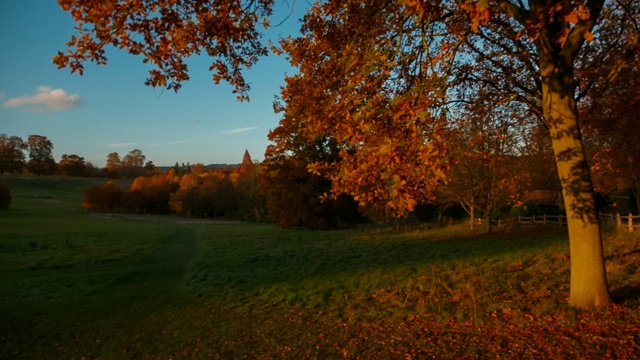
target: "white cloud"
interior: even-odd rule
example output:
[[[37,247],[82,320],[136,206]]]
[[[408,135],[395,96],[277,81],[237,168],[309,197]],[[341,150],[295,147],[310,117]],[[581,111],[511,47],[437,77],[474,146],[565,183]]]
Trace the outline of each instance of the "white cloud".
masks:
[[[120,148],[133,146],[137,144],[136,142],[129,142],[127,143],[115,143],[105,144],[104,147],[109,148]]]
[[[40,113],[49,113],[69,109],[77,108],[81,105],[82,100],[78,94],[67,94],[63,89],[54,89],[48,86],[41,86],[36,89],[36,94],[21,97],[11,98],[4,102],[4,107],[16,107],[23,108]]]
[[[260,128],[258,127],[241,127],[243,128],[238,128],[222,132],[222,134],[235,134],[250,131],[255,130]]]

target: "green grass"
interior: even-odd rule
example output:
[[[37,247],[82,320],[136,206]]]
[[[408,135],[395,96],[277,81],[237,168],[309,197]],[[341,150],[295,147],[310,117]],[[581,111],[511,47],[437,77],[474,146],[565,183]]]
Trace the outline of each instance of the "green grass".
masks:
[[[0,214],[0,358],[55,359],[181,358],[263,359],[406,358],[634,358],[640,351],[640,271],[640,239],[633,235],[607,235],[605,241],[610,286],[617,304],[606,311],[579,311],[566,306],[569,276],[568,244],[565,233],[555,228],[529,228],[489,235],[471,233],[462,227],[435,228],[397,231],[387,228],[365,227],[344,231],[282,230],[270,225],[181,225],[112,219],[87,214],[80,206],[83,188],[97,181],[89,179],[3,177],[15,197],[10,211]]]

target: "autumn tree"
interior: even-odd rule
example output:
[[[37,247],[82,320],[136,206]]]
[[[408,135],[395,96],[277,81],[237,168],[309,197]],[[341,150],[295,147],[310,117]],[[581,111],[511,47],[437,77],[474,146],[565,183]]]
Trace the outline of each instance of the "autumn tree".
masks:
[[[147,161],[144,166],[144,168],[148,175],[149,174],[154,174],[158,172],[159,170],[161,173],[161,170],[154,165],[153,161]]]
[[[238,209],[237,210],[237,217],[242,220],[250,220],[254,221],[265,220],[266,214],[266,210],[265,197],[260,186],[259,174],[261,165],[255,164],[252,160],[248,150],[245,150],[242,162],[238,170],[238,175],[234,185],[236,192]]]
[[[129,211],[142,213],[165,214],[171,211],[169,202],[172,195],[178,188],[178,180],[173,170],[171,169],[164,173],[157,173],[150,176],[140,176],[134,179],[128,191],[123,197],[123,208]]]
[[[189,79],[188,67],[185,61],[190,56],[205,53],[213,59],[210,68],[215,83],[222,81],[229,83],[240,99],[248,99],[249,84],[243,78],[242,71],[248,69],[258,61],[259,57],[267,54],[267,48],[260,40],[260,27],[266,28],[269,24],[267,19],[273,9],[273,0],[223,1],[208,2],[187,0],[160,2],[156,0],[101,2],[82,0],[59,0],[60,7],[71,14],[78,25],[76,29],[79,33],[67,43],[68,50],[57,54],[53,61],[60,67],[70,67],[72,71],[82,74],[84,70],[83,62],[90,61],[100,64],[107,64],[105,48],[111,45],[135,55],[141,56],[144,62],[154,66],[145,84],[178,90],[182,82]]]
[[[317,4],[307,12],[300,39],[289,38],[282,41],[281,46],[299,73],[286,79],[286,87],[282,89],[280,109],[285,120],[300,122],[298,137],[310,144],[322,136],[331,136],[339,146],[339,162],[316,162],[309,165],[312,171],[331,180],[333,197],[345,193],[351,195],[361,206],[372,206],[391,216],[406,216],[415,205],[433,198],[433,191],[441,182],[447,169],[445,139],[445,113],[432,107],[432,98],[437,98],[427,88],[435,91],[440,80],[426,78],[420,75],[412,64],[422,53],[405,50],[408,41],[419,34],[404,31],[402,36],[394,36],[395,31],[403,27],[405,22],[400,5],[375,1],[364,7],[360,2],[347,2],[341,5],[328,2],[323,5]],[[401,61],[407,72],[416,71],[412,74],[394,70],[394,60]],[[382,48],[377,49],[371,44],[381,44]],[[394,52],[399,59],[389,58]],[[416,82],[422,83],[422,87],[414,86]]]
[[[446,154],[441,149],[447,145],[437,130],[443,120],[442,111],[453,124],[460,118],[462,104],[484,101],[490,107],[511,104],[524,107],[546,126],[553,147],[568,218],[571,255],[571,289],[568,302],[579,307],[600,307],[609,304],[601,237],[592,184],[581,135],[576,103],[591,87],[591,78],[579,78],[584,69],[603,67],[603,58],[615,56],[608,64],[610,73],[615,73],[626,60],[625,54],[635,51],[637,40],[636,14],[627,11],[640,9],[633,1],[611,3],[601,17],[604,1],[571,2],[561,1],[546,2],[533,0],[528,2],[405,2],[400,4],[374,1],[367,3],[329,1],[315,4],[305,17],[301,38],[286,39],[280,44],[300,73],[291,78],[306,85],[284,88],[285,97],[290,89],[322,89],[307,98],[300,96],[287,104],[287,108],[319,105],[324,112],[311,113],[305,120],[305,128],[318,134],[329,133],[348,145],[343,152],[346,161],[328,172],[333,181],[334,193],[347,192],[363,199],[358,190],[366,189],[364,200],[370,203],[376,197],[396,197],[403,192],[392,185],[398,183],[408,190],[403,202],[386,201],[393,210],[411,207],[420,193],[404,186],[411,179],[412,169],[426,178],[435,178],[433,171]],[[425,145],[438,150],[421,157],[412,157]],[[614,44],[586,41],[601,37],[608,40],[615,39]],[[613,30],[618,29],[619,37],[608,36]],[[408,112],[403,110],[402,104],[410,104]],[[431,187],[421,184],[420,189],[428,191]],[[389,154],[396,164],[385,161]],[[383,115],[391,113],[386,122]]]
[[[0,134],[0,175],[7,173],[18,173],[23,169],[26,163],[24,151],[27,147],[27,146],[21,138],[17,136],[8,136],[5,134]]]
[[[58,164],[59,171],[62,175],[73,176],[82,176],[86,175],[86,171],[87,167],[85,159],[75,154],[67,155],[69,154],[63,154]]]
[[[126,177],[130,178],[140,176],[144,174],[145,170],[143,167],[146,157],[140,149],[134,149],[122,157],[121,166],[121,173]]]
[[[268,146],[265,156],[264,168],[262,174],[262,185],[266,193],[269,218],[279,226],[285,228],[296,226],[314,229],[327,229],[342,228],[365,222],[367,218],[360,213],[358,205],[351,196],[346,194],[336,197],[327,197],[331,190],[331,181],[325,177],[309,172],[308,168],[309,164],[319,161],[331,162],[337,160],[337,144],[330,138],[319,139],[312,143],[297,142],[296,130],[280,126],[270,132],[269,139],[275,143]]]
[[[139,167],[137,168],[143,167],[146,158],[145,155],[143,155],[142,151],[138,149],[133,149],[135,150],[132,150],[126,155],[122,158],[122,165],[125,167]]]
[[[293,77],[285,79],[288,85],[279,101],[274,102],[274,110],[282,114],[279,126],[269,132],[268,137],[272,143],[267,147],[262,175],[262,185],[266,193],[269,216],[278,226],[285,228],[295,226],[299,226],[317,229],[338,228],[349,226],[366,220],[359,210],[358,204],[351,195],[346,194],[330,197],[333,182],[328,177],[309,171],[309,165],[322,164],[327,167],[340,162],[341,144],[330,134],[306,134],[306,118],[317,113],[320,117],[322,112],[321,105],[317,107],[307,106],[287,106],[295,103],[296,97],[315,96],[314,92],[320,90],[310,86],[306,86],[302,78]]]
[[[122,162],[120,156],[117,152],[110,152],[107,156],[105,167],[107,174],[107,176],[111,178],[115,178],[119,177],[122,166]]]
[[[403,216],[421,200],[431,198],[447,169],[447,143],[443,136],[455,104],[478,99],[477,89],[482,89],[500,104],[514,102],[527,106],[549,130],[568,218],[571,258],[571,288],[568,303],[582,308],[607,306],[609,299],[600,233],[591,178],[585,155],[576,103],[591,87],[583,69],[608,68],[612,78],[629,59],[627,55],[638,47],[637,0],[622,0],[605,4],[604,0],[454,1],[326,1],[314,4],[305,15],[301,38],[284,40],[282,48],[299,72],[288,84],[282,99],[288,99],[294,88],[307,94],[286,102],[288,107],[309,107],[304,127],[311,140],[314,134],[330,134],[342,145],[340,164],[312,164],[311,170],[332,180],[333,194],[350,193],[360,203],[370,203],[387,210],[390,215]],[[184,59],[203,50],[213,58],[214,81],[227,80],[242,99],[249,89],[241,74],[267,51],[259,40],[258,25],[267,25],[273,0],[204,2],[180,0],[165,3],[153,0],[106,2],[83,0],[60,0],[61,7],[70,12],[78,24],[79,35],[71,38],[67,53],[60,52],[53,61],[81,73],[84,60],[106,63],[105,48],[112,45],[136,55],[153,65],[147,84],[177,89],[189,77]],[[476,84],[468,94],[458,90]]]
[[[89,177],[100,177],[105,175],[105,173],[104,168],[100,168],[96,166],[96,165],[89,161],[85,161],[85,175]]]
[[[246,173],[255,172],[255,167],[252,159],[250,154],[249,154],[248,150],[245,150],[241,164],[239,169],[239,173],[242,174]]]
[[[36,175],[52,175],[55,171],[56,164],[52,154],[53,148],[53,144],[47,137],[39,135],[30,135],[28,138],[27,143],[29,155],[29,160],[27,163],[27,167],[30,172]]]
[[[104,184],[89,187],[84,191],[82,206],[89,211],[104,212],[109,212],[120,211],[122,208],[122,199],[126,192],[122,189],[113,181],[109,181]]]
[[[235,214],[237,206],[234,187],[228,174],[221,170],[217,171],[207,168],[201,164],[191,165],[189,174],[184,174],[180,179],[178,190],[171,196],[170,205],[172,210],[176,212],[187,216],[219,218],[220,217],[226,217],[230,214]]]
[[[524,190],[528,184],[528,172],[521,165],[523,161],[523,154],[520,148],[523,144],[522,135],[530,124],[524,120],[518,121],[516,111],[486,112],[474,112],[467,106],[467,118],[460,119],[448,138],[451,151],[451,168],[447,174],[447,183],[441,187],[437,197],[440,202],[448,200],[454,203],[459,203],[469,215],[471,228],[475,226],[476,215],[484,215],[485,232],[490,232],[492,216],[520,202],[522,198]],[[485,106],[481,103],[472,106]]]

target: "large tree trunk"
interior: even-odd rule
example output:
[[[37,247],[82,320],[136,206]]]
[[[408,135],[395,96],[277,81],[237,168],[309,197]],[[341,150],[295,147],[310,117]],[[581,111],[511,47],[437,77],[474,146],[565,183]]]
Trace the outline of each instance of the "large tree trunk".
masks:
[[[486,234],[490,234],[492,230],[491,217],[491,210],[490,208],[486,208],[484,213],[485,227],[485,232]]]
[[[606,275],[600,226],[595,203],[594,191],[581,137],[574,95],[573,72],[571,66],[562,66],[552,61],[545,62],[541,58],[542,86],[542,103],[544,116],[549,128],[562,189],[567,218],[570,244],[571,272],[569,304],[581,308],[595,308],[610,305],[610,300]]]

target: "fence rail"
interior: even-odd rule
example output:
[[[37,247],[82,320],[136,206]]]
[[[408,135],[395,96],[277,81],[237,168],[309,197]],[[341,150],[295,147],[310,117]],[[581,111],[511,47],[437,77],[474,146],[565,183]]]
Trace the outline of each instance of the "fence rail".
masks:
[[[551,225],[556,225],[560,227],[567,225],[566,216],[562,215],[550,215],[545,214],[541,215],[535,215],[527,217],[525,216],[521,216],[510,218],[500,219],[496,220],[492,220],[492,226],[497,228],[512,227],[515,225],[522,226],[533,226],[540,225],[544,226]]]
[[[551,225],[555,225],[561,227],[567,224],[566,216],[562,215],[552,215],[542,214],[544,215],[522,216],[507,218],[502,218],[495,220],[491,220],[492,227],[500,229],[501,228],[505,228],[519,226],[533,226],[540,225],[544,226]],[[484,224],[485,220],[482,218],[475,218],[475,224],[480,225]]]
[[[497,229],[513,227],[540,226],[555,226],[562,227],[567,225],[567,219],[565,215],[555,215],[541,214],[543,215],[526,216],[522,216],[507,218],[503,218],[495,220],[491,220],[492,227]],[[640,229],[640,215],[636,215],[630,214],[626,215],[618,214],[610,214],[600,213],[599,215],[602,224],[614,226],[619,230],[625,230],[632,233],[636,229]],[[413,227],[425,225],[429,222],[434,223],[440,223],[457,224],[470,221],[467,219],[443,216],[440,216],[427,222],[416,219],[406,219],[393,222],[380,222],[379,225],[394,225],[399,229],[405,226]],[[483,218],[475,218],[475,224],[480,226],[486,222]]]
[[[600,214],[602,221],[616,226],[618,230],[625,228],[629,232],[633,232],[635,228],[640,228],[640,219],[640,215],[634,215],[630,213],[627,215],[622,215],[618,213],[616,214]],[[634,221],[638,219],[639,221]]]
[[[521,216],[509,218],[503,218],[495,220],[491,220],[492,227],[500,229],[517,226],[530,226],[543,225],[541,226],[554,225],[560,227],[567,225],[567,219],[565,215],[554,215],[542,214],[544,215],[525,216]],[[640,229],[640,215],[635,215],[631,214],[625,215],[619,214],[610,214],[600,213],[600,218],[602,223],[615,226],[619,230],[625,229],[629,232],[634,232],[634,229]],[[480,225],[484,224],[485,220],[481,218],[474,219],[476,224]]]

